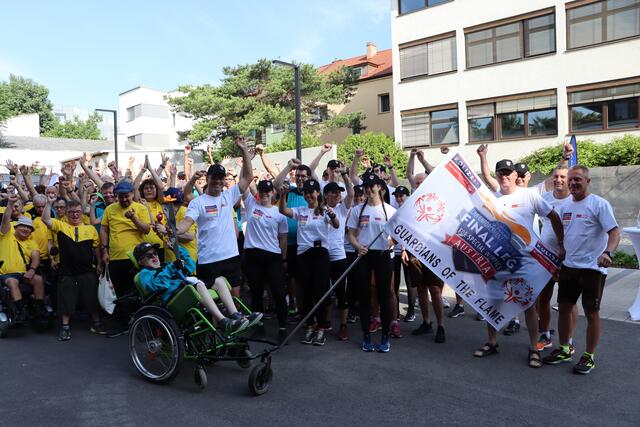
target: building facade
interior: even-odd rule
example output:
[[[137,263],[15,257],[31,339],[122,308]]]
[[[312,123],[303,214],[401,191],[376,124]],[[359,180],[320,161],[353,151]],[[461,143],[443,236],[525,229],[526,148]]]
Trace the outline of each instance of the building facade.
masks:
[[[395,135],[405,149],[421,146],[435,162],[441,157],[439,146],[455,146],[469,161],[477,161],[476,150],[479,143],[488,143],[492,161],[507,157],[515,160],[540,148],[561,143],[574,133],[578,138],[605,142],[625,133],[640,134],[640,0],[580,0],[576,1],[540,0],[515,1],[511,0],[391,0],[393,59],[393,94]]]
[[[366,47],[366,54],[343,60],[336,60],[331,63],[318,68],[319,73],[330,73],[339,69],[344,66],[349,68],[359,76],[356,90],[350,102],[346,104],[328,106],[329,110],[338,115],[361,111],[366,117],[363,124],[365,132],[381,132],[389,136],[394,137],[393,108],[393,89],[391,49],[378,51],[376,44],[369,42]],[[325,142],[335,142],[340,143],[353,132],[350,128],[341,128],[320,137]]]
[[[166,101],[166,97],[180,96],[179,92],[165,92],[158,90],[139,86],[119,94],[119,132],[124,134],[128,143],[140,148],[157,148],[176,149],[183,145],[178,139],[178,132],[190,130],[193,124],[193,120],[180,113],[174,112]]]

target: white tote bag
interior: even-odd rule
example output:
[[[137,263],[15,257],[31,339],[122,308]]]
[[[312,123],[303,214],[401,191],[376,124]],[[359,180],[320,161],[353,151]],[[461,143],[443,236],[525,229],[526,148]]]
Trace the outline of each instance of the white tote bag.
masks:
[[[104,272],[99,278],[98,295],[98,299],[100,304],[105,311],[109,314],[113,314],[115,308],[115,304],[114,302],[117,298],[112,282],[111,282],[108,270],[108,264],[106,264],[104,268]]]

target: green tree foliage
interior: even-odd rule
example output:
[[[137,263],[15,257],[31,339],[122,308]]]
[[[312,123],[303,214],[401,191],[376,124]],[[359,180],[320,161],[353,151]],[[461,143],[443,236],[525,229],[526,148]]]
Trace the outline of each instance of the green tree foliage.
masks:
[[[578,149],[578,162],[583,165],[589,167],[598,167],[632,165],[640,165],[640,136],[626,134],[623,136],[614,138],[610,143],[604,144],[597,144],[590,140],[580,141],[577,143]],[[522,162],[527,163],[531,171],[540,172],[544,174],[549,174],[557,164],[561,156],[562,146],[555,146],[540,149],[520,160]]]
[[[283,136],[281,140],[271,144],[266,147],[265,152],[270,153],[291,150],[295,150],[295,132],[287,131]],[[306,148],[323,145],[319,137],[310,131],[304,130],[302,134],[301,143],[302,148]]]
[[[0,100],[0,110],[8,111],[9,116],[14,116],[35,113],[39,114],[40,126],[40,132],[44,133],[52,129],[55,124],[55,118],[52,111],[52,104],[48,97],[49,91],[46,87],[39,84],[30,79],[19,76],[10,75],[8,82],[0,82],[0,92],[4,92],[4,96]]]
[[[7,91],[5,86],[0,84],[0,148],[9,148],[10,144],[6,142],[3,138],[2,132],[4,127],[4,121],[11,116],[6,100],[7,96]]]
[[[383,163],[384,157],[389,156],[392,160],[398,177],[402,179],[405,174],[408,157],[396,143],[394,139],[382,133],[378,133],[366,132],[367,133],[351,135],[345,139],[344,144],[338,145],[338,158],[343,161],[349,166],[352,162],[355,151],[359,148],[363,149],[365,154],[371,159],[372,164],[379,163]],[[359,173],[364,172],[364,168],[360,167]]]
[[[102,117],[97,113],[92,113],[87,120],[81,120],[76,116],[73,120],[62,123],[60,121],[56,120],[51,130],[45,132],[43,136],[61,138],[86,139],[91,139],[96,140],[101,139],[100,131],[96,125],[102,121]]]
[[[227,150],[231,136],[236,133],[247,136],[252,135],[260,142],[263,129],[270,125],[288,125],[293,123],[295,118],[294,74],[292,69],[274,65],[265,58],[254,64],[241,65],[223,68],[224,76],[220,85],[182,86],[177,89],[185,95],[168,98],[169,103],[177,112],[182,112],[196,120],[192,130],[180,134],[181,140],[188,140],[196,146],[201,143],[214,143],[226,155],[233,155],[234,150]],[[332,125],[332,116],[318,124],[313,118],[323,115],[327,104],[340,104],[348,102],[353,94],[356,79],[344,68],[328,75],[320,75],[312,65],[300,63],[302,123],[306,129],[317,135]]]

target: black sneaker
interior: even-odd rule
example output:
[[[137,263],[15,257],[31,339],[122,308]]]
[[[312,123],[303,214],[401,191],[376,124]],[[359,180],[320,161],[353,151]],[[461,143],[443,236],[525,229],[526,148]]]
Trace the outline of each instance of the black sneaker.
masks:
[[[445,331],[443,327],[444,326],[438,326],[437,331],[435,337],[435,342],[438,343],[445,343],[446,339],[445,335]]]
[[[410,323],[408,322],[414,322],[416,318],[415,313],[413,310],[407,312],[404,318],[404,322]]]
[[[70,328],[68,327],[62,327],[60,330],[58,337],[58,341],[67,341],[71,339]]]
[[[412,335],[417,336],[427,334],[433,332],[432,326],[431,322],[427,323],[423,321],[418,328],[414,329],[411,333]]]
[[[128,326],[118,326],[106,332],[106,336],[109,338],[115,338],[128,333],[130,331],[129,330]]]
[[[457,304],[456,304],[453,309],[448,315],[449,318],[456,318],[464,315],[465,313],[464,306]]]
[[[243,317],[249,322],[247,327],[251,327],[255,325],[260,322],[263,317],[263,314],[259,312],[253,312]]]
[[[229,336],[233,334],[237,333],[247,328],[249,321],[243,318],[241,319],[232,319],[226,317],[219,321],[218,326],[221,331],[223,331],[224,335]]]
[[[483,316],[479,313],[476,313],[475,318],[476,321],[482,321],[484,320]]]
[[[315,332],[313,328],[308,328],[304,336],[301,340],[301,343],[304,344],[312,344],[313,340],[315,336]]]
[[[553,350],[548,356],[543,357],[543,363],[553,365],[572,361],[571,360],[572,356],[570,352],[568,353],[564,351],[562,347]]]
[[[509,336],[513,335],[519,332],[520,328],[520,323],[512,319],[504,330],[503,333],[504,335]]]
[[[350,324],[355,324],[359,319],[358,315],[354,314],[356,313],[349,312],[347,318],[347,323]]]
[[[90,328],[90,333],[95,334],[104,335],[107,333],[102,322],[93,322],[91,327]]]
[[[326,337],[323,329],[318,329],[315,333],[315,334],[312,340],[311,344],[315,346],[323,346],[326,342]]]
[[[595,363],[592,356],[586,355],[588,354],[583,354],[578,363],[573,368],[574,373],[581,374],[585,375],[590,373],[595,367]]]

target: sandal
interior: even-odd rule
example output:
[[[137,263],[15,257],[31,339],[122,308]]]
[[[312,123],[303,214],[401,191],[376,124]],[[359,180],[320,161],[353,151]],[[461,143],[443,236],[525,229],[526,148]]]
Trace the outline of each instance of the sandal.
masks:
[[[497,344],[486,343],[484,346],[476,350],[473,354],[474,357],[480,357],[478,358],[484,357],[495,354],[499,351],[497,349],[499,344],[495,343]]]
[[[529,367],[534,368],[538,368],[542,367],[542,360],[540,352],[536,350],[529,350],[528,357],[528,363]]]

